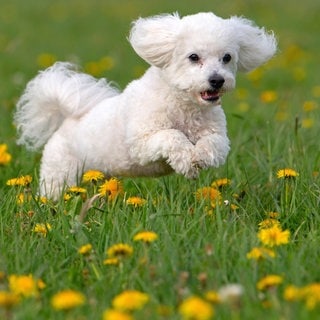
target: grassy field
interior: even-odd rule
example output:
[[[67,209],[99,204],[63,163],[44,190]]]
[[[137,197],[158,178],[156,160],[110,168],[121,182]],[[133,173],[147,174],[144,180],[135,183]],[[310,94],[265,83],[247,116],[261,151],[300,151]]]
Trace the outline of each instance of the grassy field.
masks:
[[[314,0],[296,1],[190,1],[126,1],[70,0],[66,1],[0,0],[0,234],[0,319],[99,319],[110,320],[135,319],[319,319],[320,303],[320,190],[319,105],[320,94],[319,53],[320,3]],[[131,49],[126,39],[131,21],[139,17],[178,10],[182,15],[202,11],[213,11],[220,16],[243,15],[274,31],[279,41],[279,50],[276,57],[265,66],[247,75],[239,74],[237,89],[223,99],[232,147],[227,163],[219,169],[204,171],[196,182],[174,175],[157,179],[126,179],[83,183],[73,190],[56,204],[37,197],[37,185],[40,154],[32,154],[15,144],[15,129],[11,121],[14,106],[26,83],[39,70],[58,60],[76,61],[89,73],[115,81],[122,88],[132,79],[137,77],[148,67]],[[10,180],[22,176],[23,180]]]

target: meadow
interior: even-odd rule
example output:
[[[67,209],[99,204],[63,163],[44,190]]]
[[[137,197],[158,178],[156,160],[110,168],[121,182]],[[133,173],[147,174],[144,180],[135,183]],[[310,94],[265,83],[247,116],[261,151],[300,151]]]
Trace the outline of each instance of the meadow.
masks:
[[[205,320],[210,319],[320,319],[320,150],[319,146],[320,94],[319,55],[320,3],[313,0],[269,1],[238,0],[221,2],[205,0],[192,1],[92,0],[42,1],[0,0],[0,319],[72,319],[76,320],[177,319]],[[275,32],[279,43],[278,53],[268,64],[249,74],[238,74],[236,90],[223,98],[223,106],[227,117],[231,151],[226,164],[217,169],[203,171],[198,179],[191,181],[176,175],[151,179],[105,179],[97,172],[88,172],[77,185],[65,190],[65,195],[56,203],[37,195],[39,165],[41,154],[29,152],[16,144],[16,132],[12,120],[15,104],[26,83],[39,70],[47,67],[57,60],[75,61],[88,73],[114,81],[121,88],[144,72],[147,66],[133,51],[126,39],[132,21],[138,17],[176,11],[183,15],[203,11],[212,11],[221,16],[242,15]]]

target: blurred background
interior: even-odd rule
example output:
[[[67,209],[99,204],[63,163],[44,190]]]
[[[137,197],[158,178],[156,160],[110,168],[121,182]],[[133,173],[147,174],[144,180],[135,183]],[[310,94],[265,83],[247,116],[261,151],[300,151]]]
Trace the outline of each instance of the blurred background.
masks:
[[[276,57],[266,66],[248,75],[239,75],[237,90],[224,97],[224,107],[227,114],[231,139],[236,139],[240,119],[246,118],[246,114],[250,111],[251,118],[258,124],[267,120],[292,121],[298,114],[304,127],[315,127],[314,113],[319,111],[318,106],[320,94],[319,59],[320,39],[319,35],[320,25],[320,1],[242,0],[219,1],[211,0],[186,0],[182,1],[160,0],[147,1],[143,0],[58,0],[54,1],[46,0],[0,0],[0,143],[8,143],[15,151],[15,132],[12,122],[12,114],[16,100],[23,90],[27,81],[35,75],[38,70],[46,68],[57,60],[71,61],[80,65],[83,70],[97,77],[105,77],[123,88],[131,80],[141,75],[148,66],[134,53],[127,40],[131,22],[139,17],[167,13],[178,12],[183,15],[206,11],[212,11],[219,16],[227,18],[233,15],[239,15],[255,21],[257,25],[262,26],[276,34],[279,44],[279,50]],[[251,124],[241,122],[245,127]]]

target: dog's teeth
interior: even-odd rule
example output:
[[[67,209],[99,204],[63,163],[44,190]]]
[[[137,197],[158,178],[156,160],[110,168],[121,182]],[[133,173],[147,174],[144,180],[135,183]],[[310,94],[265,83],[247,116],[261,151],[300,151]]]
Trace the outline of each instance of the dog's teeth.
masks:
[[[210,101],[214,101],[218,99],[219,97],[219,91],[215,90],[207,90],[209,91],[204,91],[200,93],[202,99]]]

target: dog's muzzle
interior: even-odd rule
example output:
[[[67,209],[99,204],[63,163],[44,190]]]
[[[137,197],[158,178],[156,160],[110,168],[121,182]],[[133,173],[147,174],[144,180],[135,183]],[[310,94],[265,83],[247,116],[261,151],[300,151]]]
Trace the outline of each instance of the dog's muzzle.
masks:
[[[215,74],[211,76],[208,81],[212,89],[210,89],[206,91],[200,92],[201,98],[206,101],[211,102],[215,102],[221,97],[222,93],[221,88],[222,88],[225,81],[225,79],[221,76],[217,74]]]
[[[222,93],[221,88],[222,88],[225,81],[225,79],[221,76],[217,74],[214,74],[214,75],[210,77],[208,81],[210,85],[211,89],[201,92],[200,93],[202,99],[209,102],[215,102],[221,97]]]

